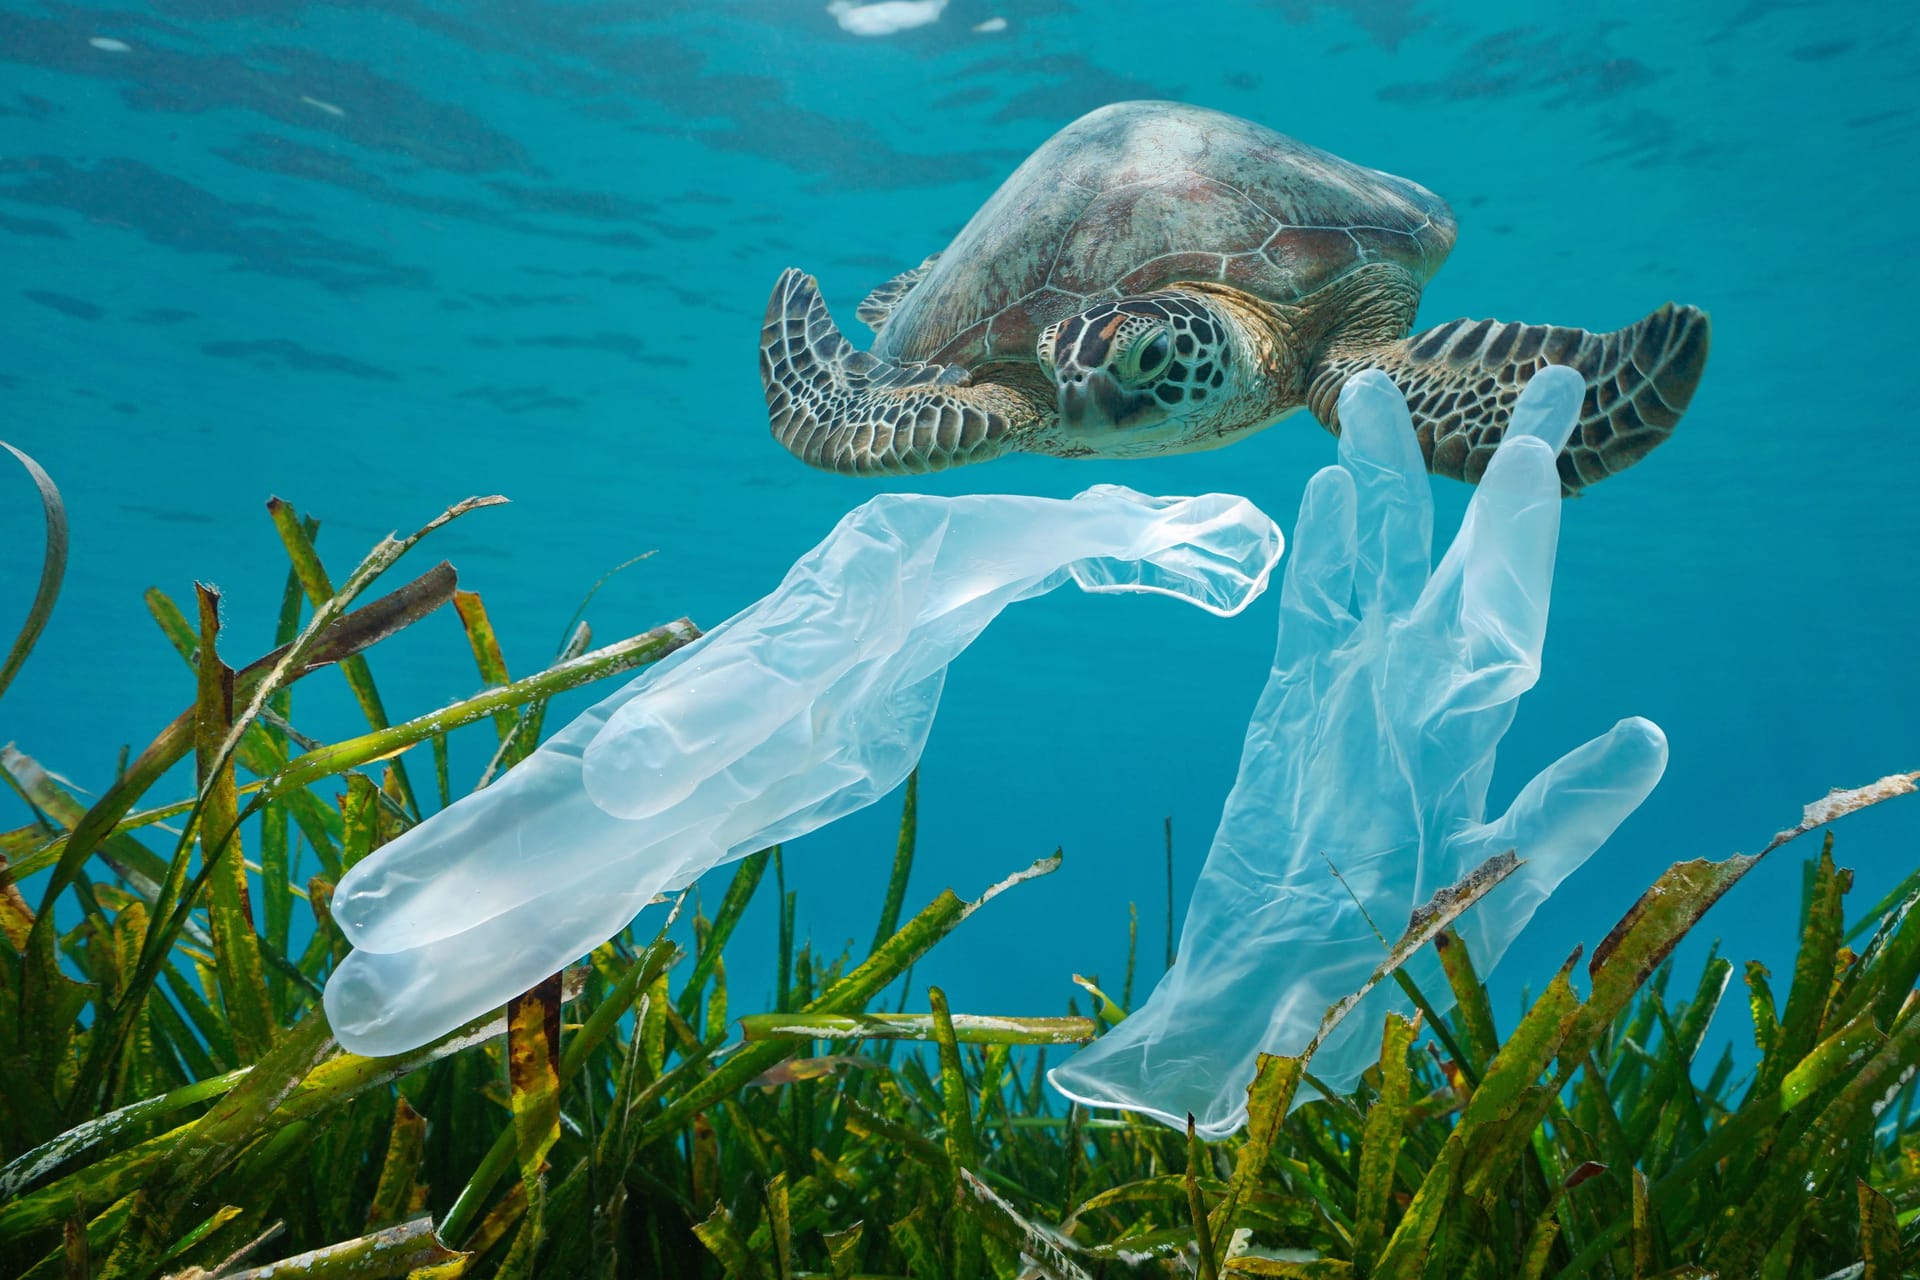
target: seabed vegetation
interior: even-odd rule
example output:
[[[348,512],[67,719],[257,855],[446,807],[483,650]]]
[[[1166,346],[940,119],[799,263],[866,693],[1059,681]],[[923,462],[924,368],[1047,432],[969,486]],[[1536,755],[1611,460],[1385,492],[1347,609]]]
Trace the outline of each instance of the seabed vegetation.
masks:
[[[5,747],[0,770],[36,816],[0,843],[0,1274],[19,1277],[741,1277],[1502,1277],[1900,1277],[1920,1268],[1920,1137],[1912,1116],[1920,1041],[1920,870],[1875,905],[1854,907],[1831,838],[1808,863],[1792,974],[1711,954],[1698,973],[1675,973],[1673,948],[1762,856],[1858,807],[1915,790],[1911,773],[1819,801],[1758,855],[1676,863],[1589,952],[1574,951],[1516,1019],[1500,1019],[1449,923],[1514,865],[1499,858],[1417,915],[1374,977],[1405,986],[1420,1014],[1386,1021],[1378,1062],[1354,1094],[1326,1096],[1301,1058],[1263,1059],[1242,1135],[1209,1145],[1155,1123],[1064,1108],[1043,1085],[1046,1060],[1123,1018],[1135,992],[1133,950],[1117,1001],[1088,980],[1092,1017],[969,1016],[910,982],[914,963],[991,902],[942,893],[909,912],[917,790],[909,783],[889,885],[866,954],[829,956],[799,944],[777,847],[740,861],[710,914],[688,893],[501,1010],[411,1054],[371,1060],[333,1045],[318,994],[347,946],[328,915],[329,889],[349,866],[450,799],[447,735],[494,734],[493,776],[533,749],[551,695],[653,662],[699,635],[685,618],[599,649],[582,622],[553,666],[511,678],[482,603],[445,563],[375,597],[371,590],[404,551],[484,500],[459,505],[409,539],[387,539],[337,585],[314,550],[316,523],[276,500],[268,513],[291,562],[273,647],[255,659],[221,631],[218,594],[203,586],[186,605],[150,590],[149,611],[183,659],[181,711],[96,799],[79,796],[21,747]],[[484,692],[400,724],[389,721],[365,651],[449,603],[458,612]],[[750,899],[778,895],[776,1007],[738,1017],[724,952]],[[295,686],[327,666],[343,674],[370,727],[350,740],[319,744],[296,728]],[[28,461],[46,504],[49,544],[42,588],[0,678],[2,695],[52,609],[65,557],[64,516],[53,483]],[[1730,988],[1748,1005],[1756,1048],[1751,1064],[1695,1061]],[[1438,947],[1449,991],[1420,991],[1397,965],[1423,946]],[[193,796],[156,803],[155,784],[191,758]],[[1057,854],[1009,877],[1000,890],[1059,865]]]

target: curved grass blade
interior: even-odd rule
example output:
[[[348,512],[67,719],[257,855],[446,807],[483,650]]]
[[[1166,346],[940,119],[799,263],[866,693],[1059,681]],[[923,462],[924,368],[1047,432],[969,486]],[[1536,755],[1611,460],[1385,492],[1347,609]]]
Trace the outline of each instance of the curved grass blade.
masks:
[[[1833,788],[1825,797],[1803,806],[1802,820],[1796,826],[1778,832],[1756,857],[1760,857],[1818,827],[1828,825],[1841,817],[1901,795],[1913,794],[1920,789],[1920,771],[1892,774],[1861,787],[1848,789]]]
[[[1783,1235],[1810,1199],[1826,1195],[1846,1170],[1863,1121],[1870,1124],[1920,1064],[1920,1017],[1910,1014],[1868,1059],[1847,1071],[1844,1084],[1788,1149],[1773,1152],[1766,1164],[1763,1181],[1755,1193],[1718,1224],[1718,1239],[1710,1244],[1707,1257],[1721,1266],[1723,1274],[1740,1274],[1762,1245]]]
[[[1580,953],[1576,951],[1521,1021],[1488,1068],[1382,1251],[1372,1274],[1380,1280],[1411,1280],[1426,1273],[1429,1252],[1446,1211],[1459,1197],[1460,1183],[1481,1159],[1495,1153],[1484,1150],[1487,1140],[1504,1137],[1507,1122],[1534,1099],[1537,1079],[1559,1051],[1580,1003],[1570,984],[1570,972]]]
[[[394,1113],[378,1180],[368,1206],[366,1222],[368,1230],[377,1231],[396,1225],[424,1206],[426,1188],[418,1182],[418,1172],[426,1139],[427,1123],[402,1094],[395,1098]]]
[[[233,706],[233,671],[217,657],[220,594],[204,584],[197,584],[199,619],[198,693],[195,737],[200,789],[204,802],[199,828],[203,874],[210,876],[208,910],[220,996],[239,1057],[250,1062],[260,1059],[271,1046],[276,1021],[266,983],[261,947],[253,918],[239,833],[232,762],[220,756],[220,745],[229,732]]]
[[[857,1262],[861,1240],[864,1233],[864,1221],[856,1221],[850,1227],[837,1231],[823,1231],[823,1241],[827,1248],[833,1280],[852,1280]]]
[[[349,604],[389,567],[428,534],[468,511],[506,501],[500,498],[474,498],[455,505],[405,539],[386,538],[374,548],[332,597],[316,608],[310,622],[253,687],[245,711],[236,717],[214,761],[221,768],[231,759],[246,728],[260,716],[268,700],[311,665],[315,657],[324,652],[328,634]],[[209,874],[205,865],[188,892],[169,913],[164,895],[129,993],[138,1001],[152,983],[159,959],[170,947]],[[90,1099],[120,1048],[126,1025],[116,1004],[91,1043],[72,1096],[77,1099]],[[204,785],[182,835],[182,847],[194,831],[207,795]],[[272,796],[267,788],[239,816],[243,821]],[[185,861],[176,856],[175,882]]]
[[[1057,869],[1061,860],[1058,852],[997,883],[972,902],[964,902],[947,888],[869,957],[809,1002],[803,1012],[842,1014],[860,1009],[970,915],[1009,887]],[[800,1041],[790,1039],[743,1044],[722,1066],[692,1086],[647,1125],[639,1141],[642,1146],[665,1137],[686,1123],[693,1114],[734,1093],[746,1083],[795,1053]]]
[[[635,962],[597,1006],[578,1032],[574,1033],[559,1058],[558,1079],[574,1079],[593,1052],[619,1027],[638,991],[650,985],[680,953],[661,936]],[[457,1246],[472,1243],[466,1239],[495,1183],[513,1161],[516,1151],[517,1136],[512,1128],[503,1130],[443,1219],[442,1236]]]
[[[1075,1207],[1074,1222],[1100,1211],[1128,1204],[1148,1204],[1186,1208],[1187,1197],[1186,1176],[1182,1174],[1158,1174],[1112,1187],[1087,1198]],[[1228,1183],[1217,1178],[1203,1177],[1198,1181],[1204,1194],[1224,1198],[1228,1192]]]
[[[1219,1280],[1219,1267],[1208,1220],[1208,1213],[1200,1186],[1201,1168],[1210,1166],[1207,1161],[1206,1148],[1197,1137],[1193,1116],[1189,1114],[1187,1126],[1187,1145],[1188,1157],[1185,1178],[1191,1226],[1198,1247],[1199,1273],[1203,1280]]]
[[[1806,900],[1800,946],[1774,1050],[1762,1063],[1753,1086],[1756,1092],[1772,1091],[1827,1033],[1828,1010],[1834,982],[1835,956],[1844,930],[1842,899],[1852,886],[1852,871],[1836,867],[1832,855],[1832,840],[1830,832],[1815,865]]]
[[[535,750],[543,733],[548,698],[537,697],[521,708],[507,737],[496,750],[476,787],[483,790],[502,771],[520,762]],[[582,621],[556,655],[556,664],[571,661],[589,652],[594,635],[590,626]]]
[[[201,1186],[222,1170],[255,1137],[262,1122],[284,1102],[315,1067],[332,1043],[325,1019],[314,1012],[290,1030],[246,1078],[170,1146],[169,1157],[136,1193],[132,1217],[108,1259],[103,1275],[110,1280],[142,1277],[153,1274]]]
[[[722,1265],[729,1280],[765,1280],[766,1273],[736,1229],[732,1215],[724,1203],[716,1203],[710,1216],[693,1227],[694,1234]]]
[[[1439,889],[1428,903],[1415,909],[1401,938],[1392,945],[1387,956],[1360,987],[1328,1008],[1312,1040],[1300,1056],[1307,1061],[1342,1019],[1381,981],[1396,974],[1410,958],[1524,864],[1511,849],[1488,858],[1455,884]]]
[[[70,830],[42,896],[42,903],[29,949],[29,967],[26,979],[29,1007],[38,984],[51,985],[53,969],[51,925],[39,923],[50,919],[52,903],[73,883],[83,865],[137,801],[156,781],[193,750],[195,709],[190,706],[157,736]],[[439,608],[450,599],[456,578],[452,566],[443,562],[415,580],[359,610],[336,619],[306,653],[292,674],[302,676],[375,644]],[[235,673],[235,696],[250,695],[293,652],[290,644],[272,652]]]
[[[242,767],[259,778],[269,777],[286,767],[288,734],[274,718],[283,721],[290,711],[290,688],[283,687],[268,703],[270,714],[245,730],[237,756]],[[337,844],[340,834],[337,814],[312,795],[289,796],[291,813],[270,811],[267,817],[283,825],[290,815],[317,849],[326,850]],[[149,588],[145,598],[151,615],[191,670],[195,667],[200,646],[197,633],[175,603],[157,588]],[[276,646],[289,644],[297,629],[297,612],[291,617],[283,616],[276,632]],[[120,830],[136,825],[136,819],[156,820],[167,813],[151,811],[131,816],[120,824]],[[187,812],[193,802],[186,801],[171,812]],[[299,599],[297,579],[292,584],[296,606]],[[276,861],[270,852],[266,861]]]
[[[358,1280],[378,1276],[404,1276],[469,1257],[446,1248],[436,1235],[430,1218],[423,1217],[352,1240],[338,1243],[258,1267],[218,1272],[219,1280]]]
[[[1472,1057],[1466,1065],[1476,1078],[1497,1049],[1499,1041],[1487,991],[1476,972],[1467,947],[1453,930],[1447,929],[1435,938],[1434,944],[1455,999],[1455,1014],[1461,1025],[1463,1046]]]
[[[478,592],[455,591],[454,606],[460,618],[482,680],[489,687],[503,686],[511,680],[494,628]],[[504,743],[513,730],[516,719],[510,709],[502,708],[493,714],[498,739]]]
[[[91,1275],[91,1271],[77,1268],[73,1261],[75,1254],[85,1254],[90,1264],[95,1253],[102,1254],[124,1227],[133,1207],[133,1196],[127,1195],[115,1201],[82,1225],[70,1217],[67,1221],[62,1246],[33,1266],[19,1273],[19,1280],[70,1280],[74,1277]]]
[[[902,813],[895,854],[878,924],[869,952],[878,950],[896,931],[915,852],[917,837],[917,806],[918,768],[908,774],[905,786]]]
[[[699,637],[699,629],[683,618],[476,696],[384,729],[315,749],[296,757],[258,793],[250,809],[331,775],[383,759],[455,727],[488,717],[498,711],[654,662]]]
[[[1404,1123],[1410,1095],[1411,1075],[1407,1055],[1418,1030],[1418,1022],[1390,1013],[1384,1026],[1380,1065],[1381,1078],[1380,1093],[1366,1114],[1356,1180],[1357,1184],[1354,1220],[1353,1263],[1360,1274],[1369,1275],[1386,1239],[1395,1169],[1404,1135]],[[1465,948],[1456,941],[1452,949],[1464,956]]]
[[[320,1115],[370,1090],[384,1086],[441,1059],[499,1038],[506,1025],[504,1013],[495,1011],[414,1052],[390,1058],[369,1058],[339,1052],[323,1061],[302,1080],[271,1117],[274,1124],[288,1125]],[[89,1204],[103,1204],[129,1194],[151,1180],[192,1126],[187,1124],[130,1148],[107,1156],[44,1187],[0,1205],[0,1244],[59,1222],[77,1199]],[[227,1093],[259,1069],[247,1067],[163,1097],[136,1104],[115,1115],[137,1119],[169,1113]],[[73,1136],[78,1140],[60,1156],[63,1163],[127,1130],[127,1123],[71,1131],[56,1142]],[[617,1020],[617,1010],[597,1010],[576,1038],[592,1047]],[[502,1134],[498,1173],[512,1163],[513,1147],[511,1130]],[[570,980],[561,993],[569,999],[577,995],[579,986]],[[59,1149],[51,1144],[39,1150],[50,1153]],[[300,1027],[318,1019],[312,1014]]]
[[[559,984],[558,975],[508,1003],[508,1052],[512,1131],[527,1208],[508,1256],[499,1269],[502,1277],[534,1276],[536,1259],[547,1232],[546,1162],[548,1154],[560,1136],[560,1076],[557,1070],[559,1018]]]
[[[17,879],[54,864],[70,831],[87,812],[87,806],[49,773],[41,763],[9,744],[0,747],[0,776],[36,813],[41,834],[58,833],[13,866],[12,874]],[[98,846],[96,854],[128,888],[152,905],[167,871],[167,864],[155,853],[123,830],[117,829]],[[211,938],[195,924],[188,932],[202,948],[211,949]]]
[[[935,1037],[932,1014],[748,1014],[737,1020],[747,1041],[787,1038],[838,1040],[876,1039],[929,1041]],[[1095,1023],[1085,1017],[1029,1017],[953,1014],[949,1015],[954,1037],[960,1043],[1002,1045],[1084,1044],[1094,1039]]]
[[[1088,993],[1093,1002],[1095,1012],[1100,1022],[1108,1026],[1116,1026],[1126,1018],[1127,1010],[1103,991],[1094,980],[1076,973],[1069,976],[1071,981]]]
[[[972,1200],[984,1209],[979,1220],[988,1232],[1030,1259],[1044,1280],[1092,1280],[1091,1274],[1075,1262],[1068,1252],[1072,1244],[1059,1235],[1027,1220],[969,1169],[960,1170],[961,1185]]]
[[[1861,1221],[1861,1244],[1864,1268],[1862,1280],[1899,1280],[1907,1273],[1903,1264],[1903,1252],[1899,1228],[1892,1202],[1863,1181],[1856,1181]]]
[[[691,1020],[699,1003],[702,990],[718,964],[724,948],[759,883],[772,856],[771,848],[752,854],[743,860],[731,879],[725,894],[695,958],[695,963],[677,1001],[677,1007],[682,1016]]]
[[[349,602],[356,583],[372,563],[382,561],[372,575],[383,570],[434,527],[479,506],[494,505],[507,501],[502,496],[470,499],[456,506],[402,544],[389,535],[349,578],[345,588],[337,593],[314,547],[307,525],[293,508],[278,497],[268,500],[268,509],[301,585],[315,611],[315,622],[329,607],[344,608],[344,603],[335,604],[344,595]],[[341,670],[372,729],[387,728],[389,721],[365,657],[354,655],[342,661]],[[422,815],[402,768],[395,766],[402,805],[416,820]],[[359,582],[362,587],[371,580],[371,574]],[[254,707],[244,719],[251,721]]]
[[[946,1149],[955,1175],[952,1185],[956,1212],[952,1221],[952,1262],[958,1274],[973,1274],[980,1261],[979,1225],[964,1197],[957,1171],[981,1168],[980,1153],[974,1131],[967,1081],[945,994],[937,985],[928,991],[940,1068],[940,1093]]]
[[[561,631],[562,640],[558,650],[564,653],[565,648],[581,623],[588,608],[600,589],[622,572],[656,555],[657,550],[649,550],[631,557],[601,574],[583,595],[576,608]]]
[[[0,669],[0,697],[4,693],[36,644],[45,627],[59,596],[67,561],[69,540],[66,512],[59,490],[50,477],[29,455],[1,440],[0,447],[12,455],[28,473],[38,490],[45,521],[45,545],[39,582],[25,620]]]
[[[75,1126],[48,1142],[22,1153],[0,1170],[0,1202],[11,1201],[45,1174],[124,1132],[134,1131],[147,1121],[223,1095],[244,1078],[250,1068],[243,1068],[189,1084],[159,1096],[143,1099]]]

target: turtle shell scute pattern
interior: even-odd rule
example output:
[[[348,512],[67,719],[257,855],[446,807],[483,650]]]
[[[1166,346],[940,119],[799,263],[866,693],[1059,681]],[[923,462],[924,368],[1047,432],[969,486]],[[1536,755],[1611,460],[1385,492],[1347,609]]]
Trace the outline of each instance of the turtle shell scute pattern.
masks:
[[[1069,125],[1041,146],[979,210],[892,315],[875,351],[885,359],[973,366],[987,360],[1033,360],[1037,335],[1049,325],[1104,299],[1146,293],[1187,280],[1224,283],[1277,304],[1294,304],[1355,268],[1374,262],[1398,263],[1421,284],[1436,271],[1453,244],[1455,225],[1445,202],[1414,183],[1353,164],[1249,121],[1185,104],[1137,101],[1103,108]]]

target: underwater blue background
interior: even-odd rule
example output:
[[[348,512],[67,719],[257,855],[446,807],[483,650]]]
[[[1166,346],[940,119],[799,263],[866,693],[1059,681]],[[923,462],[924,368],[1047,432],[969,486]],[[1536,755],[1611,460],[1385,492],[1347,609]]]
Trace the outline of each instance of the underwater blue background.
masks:
[[[226,592],[225,657],[240,663],[269,647],[285,564],[262,503],[276,493],[323,520],[320,546],[339,576],[379,537],[477,492],[513,498],[436,536],[412,569],[447,555],[486,601],[516,674],[545,665],[581,595],[609,567],[657,548],[602,589],[588,614],[602,643],[685,613],[708,627],[759,597],[846,509],[881,489],[1069,494],[1102,480],[1160,493],[1244,492],[1290,529],[1300,490],[1334,444],[1305,414],[1222,452],[1127,463],[1017,458],[911,481],[860,482],[805,469],[768,437],[753,351],[768,288],[786,265],[815,272],[845,329],[869,288],[938,249],[1031,148],[1084,110],[1125,97],[1173,97],[1238,113],[1441,193],[1459,215],[1460,243],[1424,299],[1422,327],[1465,314],[1612,329],[1673,298],[1712,312],[1715,349],[1695,405],[1669,444],[1567,508],[1544,674],[1503,749],[1495,807],[1548,760],[1632,713],[1670,734],[1673,764],[1653,798],[1542,912],[1497,975],[1503,1016],[1579,942],[1593,943],[1668,862],[1756,848],[1825,790],[1920,766],[1920,524],[1912,395],[1920,120],[1915,18],[1896,7],[1733,0],[1597,12],[1590,4],[1297,0],[1207,4],[953,1],[936,24],[878,39],[848,35],[819,3],[169,0],[133,7],[0,3],[0,435],[37,457],[64,488],[74,531],[68,585],[39,650],[0,706],[0,736],[91,791],[186,704],[192,683],[141,605],[149,584],[188,602],[196,576]],[[1060,846],[1066,867],[995,902],[915,971],[968,1011],[1057,1012],[1077,971],[1120,984],[1130,901],[1140,905],[1142,998],[1164,948],[1163,816],[1173,817],[1180,906],[1204,856],[1272,650],[1273,600],[1224,621],[1171,602],[1063,592],[1010,610],[954,668],[923,768],[911,909],[947,883],[968,894]],[[800,895],[800,932],[830,953],[871,935],[892,854],[892,801],[789,847],[785,879]],[[1730,957],[1785,964],[1808,841],[1759,869],[1716,909],[1683,956],[1683,982],[1714,934]],[[479,687],[451,609],[371,654],[390,715],[410,717]],[[1865,907],[1920,858],[1920,800],[1850,818],[1835,847]],[[18,472],[0,479],[0,626],[11,635],[39,566],[39,509]],[[728,955],[736,1009],[759,1007],[772,989],[772,894],[765,889]],[[301,685],[294,720],[322,739],[362,728],[335,675]],[[486,730],[456,749],[456,776],[478,776]],[[1439,483],[1443,539],[1470,491]]]

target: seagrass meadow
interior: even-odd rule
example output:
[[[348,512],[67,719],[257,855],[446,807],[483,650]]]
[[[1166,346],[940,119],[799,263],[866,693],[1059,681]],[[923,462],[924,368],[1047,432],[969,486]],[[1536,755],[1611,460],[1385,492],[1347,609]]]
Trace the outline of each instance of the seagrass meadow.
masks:
[[[0,1274],[21,1277],[1056,1277],[1900,1277],[1920,1266],[1920,1152],[1912,1080],[1920,1058],[1920,870],[1875,904],[1855,903],[1831,833],[1807,862],[1792,973],[1711,953],[1700,971],[1676,972],[1670,953],[1761,857],[1864,806],[1912,793],[1917,775],[1900,773],[1817,802],[1755,855],[1676,862],[1605,935],[1586,940],[1520,1012],[1499,1017],[1449,923],[1500,884],[1526,850],[1492,860],[1385,941],[1374,983],[1400,982],[1420,1014],[1387,1020],[1377,1065],[1352,1096],[1315,1089],[1310,1057],[1263,1059],[1241,1136],[1209,1145],[1155,1124],[1061,1108],[1042,1082],[1046,1061],[1125,1017],[1136,987],[1132,960],[1114,999],[1089,980],[1090,1015],[963,1014],[910,976],[930,948],[992,946],[967,920],[1060,864],[1057,854],[1011,874],[979,900],[910,897],[918,793],[911,781],[870,947],[834,956],[798,944],[778,847],[750,856],[700,898],[692,890],[501,1010],[413,1053],[376,1060],[339,1051],[319,1007],[320,986],[347,948],[328,915],[329,887],[361,857],[450,801],[448,734],[487,737],[495,775],[532,750],[553,695],[651,663],[700,634],[686,618],[598,647],[584,621],[545,671],[511,676],[482,603],[444,562],[400,585],[382,577],[403,553],[487,499],[461,503],[408,539],[387,538],[342,577],[314,552],[315,523],[277,500],[267,514],[290,561],[274,646],[257,658],[221,633],[218,593],[146,602],[181,658],[180,711],[95,799],[76,794],[23,741],[4,748],[0,770],[36,817],[0,838]],[[369,659],[383,640],[451,604],[484,691],[459,703],[395,721],[381,701]],[[752,898],[776,895],[778,978],[774,1008],[743,1011],[729,996],[726,950]],[[49,541],[40,589],[0,678],[4,696],[56,601],[65,560],[65,516],[51,478],[17,452],[42,490]],[[369,722],[364,734],[326,743],[301,733],[296,696],[306,679],[344,680]],[[1755,1049],[1701,1060],[1711,1015],[1728,998],[1747,1004]],[[1423,946],[1438,947],[1449,990],[1419,991],[1398,966]]]

